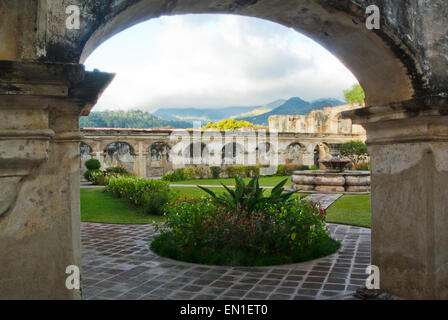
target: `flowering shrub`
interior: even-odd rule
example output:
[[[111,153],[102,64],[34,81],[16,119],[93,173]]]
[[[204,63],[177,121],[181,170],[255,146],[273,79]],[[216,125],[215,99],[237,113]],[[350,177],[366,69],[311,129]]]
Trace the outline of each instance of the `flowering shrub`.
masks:
[[[104,175],[103,171],[102,171],[99,169],[91,169],[93,170],[88,170],[85,172],[84,173],[84,178],[89,181],[93,183],[95,182],[95,177],[98,175]]]
[[[184,168],[181,168],[174,170],[174,172],[166,174],[162,177],[162,180],[165,181],[176,182],[184,180],[197,179],[197,178],[201,179],[205,178],[210,177],[210,173],[209,170],[203,167],[188,167]]]
[[[106,178],[106,190],[112,193],[115,197],[124,198],[137,207],[142,207],[145,213],[150,214],[163,215],[163,206],[169,202],[170,198],[170,192],[169,183],[162,181],[144,179],[131,176],[111,176]]]
[[[129,175],[129,173],[125,167],[121,166],[116,166],[118,167],[113,167],[107,168],[105,172],[107,176],[108,175]]]
[[[252,209],[245,205],[240,205],[236,211],[233,205],[217,200],[217,197],[204,197],[200,199],[176,201],[165,206],[167,218],[159,236],[155,238],[151,245],[152,249],[162,255],[185,261],[209,264],[226,265],[272,265],[305,261],[333,253],[339,248],[339,242],[331,239],[325,223],[326,214],[325,210],[320,209],[318,204],[296,197],[287,197],[281,198],[277,196],[271,198],[266,197],[269,201],[260,200],[261,205],[255,205]]]

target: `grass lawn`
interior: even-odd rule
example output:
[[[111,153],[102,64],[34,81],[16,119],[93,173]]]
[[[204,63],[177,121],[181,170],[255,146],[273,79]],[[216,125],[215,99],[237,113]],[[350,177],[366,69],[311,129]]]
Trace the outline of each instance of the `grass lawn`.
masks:
[[[120,224],[147,224],[156,221],[163,221],[164,217],[145,215],[139,210],[130,204],[125,200],[115,198],[99,189],[81,189],[81,220],[84,222],[90,222]],[[370,228],[371,223],[370,212],[370,195],[345,195],[333,204],[327,211],[328,217],[327,222],[360,226]],[[179,198],[197,198],[207,194],[195,186],[190,187],[171,187],[177,194]],[[224,192],[224,188],[213,188],[214,193]],[[264,191],[269,194],[271,190]]]
[[[188,180],[170,183],[176,185],[219,185],[223,183],[227,186],[232,186],[236,183],[234,178],[222,178],[220,179],[202,179]],[[290,186],[292,184],[290,176],[271,176],[267,177],[260,177],[260,186],[274,186],[276,185],[285,179],[288,179],[286,186]],[[244,178],[244,181],[247,183],[252,179],[250,178]]]
[[[345,195],[337,200],[327,211],[327,220],[328,222],[352,225],[371,228],[371,218],[370,195]]]
[[[80,189],[81,197],[81,222],[88,222],[104,223],[117,224],[148,224],[154,221],[163,221],[165,218],[158,216],[148,216],[144,214],[125,200],[116,198],[100,189]]]

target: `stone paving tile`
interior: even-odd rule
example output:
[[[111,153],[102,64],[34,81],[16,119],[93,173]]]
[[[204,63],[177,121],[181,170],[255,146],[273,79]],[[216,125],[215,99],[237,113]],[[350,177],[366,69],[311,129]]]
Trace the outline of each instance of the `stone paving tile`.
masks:
[[[153,300],[212,300],[266,299],[275,300],[342,299],[350,299],[358,286],[364,283],[367,276],[363,271],[370,263],[370,229],[357,227],[329,224],[330,231],[335,239],[342,241],[342,246],[338,253],[328,257],[304,263],[271,267],[239,267],[205,266],[179,262],[158,256],[149,249],[149,244],[155,233],[151,225],[111,225],[82,223],[83,293],[84,299]]]

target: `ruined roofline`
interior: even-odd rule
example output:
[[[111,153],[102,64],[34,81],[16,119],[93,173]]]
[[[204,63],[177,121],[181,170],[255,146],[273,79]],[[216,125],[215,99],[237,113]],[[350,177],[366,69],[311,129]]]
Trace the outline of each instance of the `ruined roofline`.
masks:
[[[322,109],[316,110],[312,110],[310,113],[302,115],[297,114],[283,115],[273,115],[268,118],[270,119],[275,119],[287,117],[308,117],[314,114],[319,112],[330,113],[334,113],[334,114],[346,111],[364,108],[366,104],[352,103],[350,104],[346,104],[338,106],[329,106]]]

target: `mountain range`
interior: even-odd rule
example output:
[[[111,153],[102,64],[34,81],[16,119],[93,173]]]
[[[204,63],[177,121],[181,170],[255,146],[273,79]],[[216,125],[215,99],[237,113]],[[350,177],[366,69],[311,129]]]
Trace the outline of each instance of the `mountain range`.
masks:
[[[187,121],[191,123],[194,121],[200,121],[204,123],[213,122],[217,122],[226,119],[232,119],[255,116],[269,112],[278,107],[284,104],[286,100],[280,99],[263,106],[234,106],[219,108],[166,108],[160,109],[154,112],[153,115],[167,121]]]
[[[204,109],[190,108],[183,109],[179,108],[172,109],[168,108],[158,110],[153,114],[137,110],[123,111],[115,111],[93,112],[87,117],[80,117],[80,128],[94,127],[117,128],[193,128],[193,121],[201,121],[203,125],[212,122],[218,122],[225,119],[245,120],[254,124],[267,126],[269,117],[273,115],[305,115],[314,110],[321,110],[326,107],[344,105],[342,101],[330,98],[320,99],[310,102],[295,97],[288,100],[279,99],[265,105],[248,107],[226,107],[217,109],[213,108]]]
[[[152,114],[166,121],[187,121],[191,123],[194,121],[201,121],[202,123],[217,122],[226,119],[244,120],[259,125],[268,125],[268,118],[273,115],[305,115],[314,110],[321,110],[326,107],[336,106],[346,104],[339,100],[331,98],[324,98],[309,102],[296,97],[287,100],[281,99],[272,102],[262,106],[242,107],[231,107],[215,109],[213,108],[202,109],[190,108],[183,109],[177,108],[172,108],[160,109]]]

